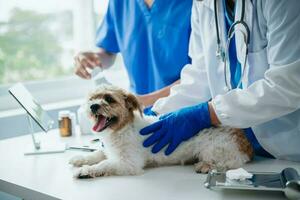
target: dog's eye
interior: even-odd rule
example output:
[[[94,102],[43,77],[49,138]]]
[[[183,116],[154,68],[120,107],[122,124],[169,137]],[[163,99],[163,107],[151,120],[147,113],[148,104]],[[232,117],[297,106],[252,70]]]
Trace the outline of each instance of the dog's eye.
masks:
[[[108,103],[113,103],[116,101],[109,95],[105,95],[104,98],[104,100]]]

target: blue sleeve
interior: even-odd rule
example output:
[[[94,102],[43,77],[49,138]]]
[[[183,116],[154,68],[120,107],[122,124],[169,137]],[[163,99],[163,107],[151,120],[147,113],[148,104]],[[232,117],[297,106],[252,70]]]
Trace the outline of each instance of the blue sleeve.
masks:
[[[116,53],[120,52],[120,51],[116,35],[116,28],[114,18],[114,13],[115,13],[114,9],[116,5],[114,5],[114,1],[112,0],[110,0],[109,3],[108,7],[107,12],[102,22],[102,23],[98,29],[96,35],[96,44],[97,46],[102,48],[109,52],[114,53]]]

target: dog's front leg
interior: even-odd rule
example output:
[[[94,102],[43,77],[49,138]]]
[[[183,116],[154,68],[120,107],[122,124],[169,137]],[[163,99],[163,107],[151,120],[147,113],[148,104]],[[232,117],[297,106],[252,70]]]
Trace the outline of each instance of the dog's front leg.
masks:
[[[70,164],[76,167],[80,167],[84,165],[93,165],[98,163],[102,161],[106,158],[104,154],[101,150],[99,150],[85,156],[81,155],[78,155],[73,157],[69,160],[69,164]]]
[[[121,175],[135,175],[142,174],[143,170],[141,166],[134,165],[124,162],[112,160],[107,159],[97,164],[91,166],[85,165],[74,172],[74,177],[79,178],[90,178],[102,176]]]

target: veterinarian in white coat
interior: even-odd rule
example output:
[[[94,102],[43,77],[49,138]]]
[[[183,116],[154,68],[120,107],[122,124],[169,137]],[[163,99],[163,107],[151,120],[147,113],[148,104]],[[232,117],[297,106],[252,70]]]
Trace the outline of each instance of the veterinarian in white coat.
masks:
[[[251,127],[261,146],[276,158],[289,160],[300,161],[300,35],[300,0],[245,0],[245,15],[244,19],[250,30],[250,39],[248,56],[245,69],[242,69],[242,89],[238,88],[228,91],[225,83],[224,68],[224,62],[216,57],[217,43],[217,37],[215,25],[214,6],[214,0],[205,0],[203,1],[194,1],[192,13],[192,33],[190,41],[190,55],[192,59],[192,65],[186,65],[181,74],[181,84],[173,87],[170,96],[157,101],[152,110],[160,114],[171,112],[181,108],[209,101],[211,106],[221,124],[234,127],[243,128]],[[225,27],[224,4],[223,0],[217,0],[218,14],[221,45],[226,50],[227,31]],[[246,44],[240,31],[235,31],[237,60],[242,63],[244,59]],[[242,2],[238,0],[235,6],[235,21],[240,19]]]

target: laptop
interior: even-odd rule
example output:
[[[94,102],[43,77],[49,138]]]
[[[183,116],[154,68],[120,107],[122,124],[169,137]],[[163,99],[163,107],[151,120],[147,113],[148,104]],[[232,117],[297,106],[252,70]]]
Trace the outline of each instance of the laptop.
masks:
[[[28,121],[30,129],[32,135],[33,145],[30,146],[25,153],[25,155],[43,154],[50,153],[58,153],[66,151],[66,145],[62,143],[58,142],[54,144],[46,143],[41,144],[35,137],[33,132],[32,121],[36,123],[45,133],[52,129],[54,124],[54,120],[50,116],[47,111],[45,111],[42,107],[25,87],[22,83],[18,83],[9,88],[9,92],[23,109],[25,110],[28,116]]]

